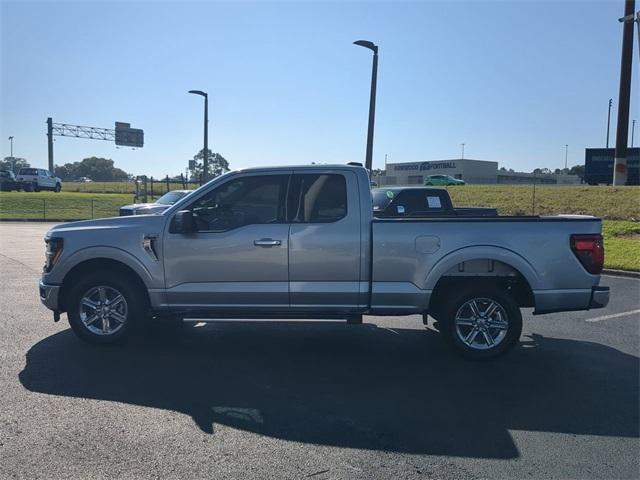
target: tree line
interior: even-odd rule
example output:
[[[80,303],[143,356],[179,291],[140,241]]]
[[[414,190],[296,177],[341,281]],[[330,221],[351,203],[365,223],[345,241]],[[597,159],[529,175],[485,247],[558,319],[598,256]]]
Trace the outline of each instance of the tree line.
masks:
[[[66,163],[62,165],[54,165],[54,175],[65,181],[74,181],[83,178],[87,178],[93,181],[106,182],[134,180],[135,176],[115,166],[115,162],[111,159],[92,156],[76,162]],[[219,153],[215,153],[208,149],[208,177],[213,178],[229,171],[229,162]],[[200,181],[203,171],[204,148],[193,157],[193,163],[187,171],[187,179],[191,181]],[[31,166],[27,159],[15,157],[5,157],[0,163],[0,170],[9,170],[17,174],[21,168],[27,168]],[[181,179],[181,174],[168,176],[173,179]]]

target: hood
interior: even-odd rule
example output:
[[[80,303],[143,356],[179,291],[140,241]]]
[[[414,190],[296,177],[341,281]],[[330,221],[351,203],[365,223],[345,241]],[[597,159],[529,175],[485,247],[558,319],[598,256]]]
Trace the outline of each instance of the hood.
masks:
[[[150,203],[135,203],[133,204],[125,205],[119,208],[130,209],[136,209],[153,207],[160,206],[166,206],[162,204]]]
[[[99,230],[107,231],[137,229],[141,229],[151,232],[156,232],[161,229],[166,217],[155,215],[141,215],[139,216],[133,216],[115,217],[64,223],[54,226],[47,232],[47,236],[58,234],[62,234],[88,232]]]

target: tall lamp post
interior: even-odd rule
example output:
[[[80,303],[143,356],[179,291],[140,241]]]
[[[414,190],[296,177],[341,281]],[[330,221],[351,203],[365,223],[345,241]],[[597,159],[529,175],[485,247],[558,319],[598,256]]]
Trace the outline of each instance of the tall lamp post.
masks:
[[[14,137],[13,136],[9,136],[8,139],[10,143],[10,155],[12,163],[12,171],[16,170],[15,169],[15,160],[13,156],[13,141]]]
[[[632,125],[631,142],[631,148],[635,147],[634,146],[634,135],[635,131],[636,121],[634,118],[632,121]]]
[[[203,160],[203,181],[205,184],[208,179],[208,93],[198,90],[191,90],[187,93],[198,95],[204,97],[204,137]]]
[[[568,164],[567,166],[568,160],[568,144],[565,144],[565,171],[568,167]]]
[[[378,54],[378,46],[372,42],[364,40],[360,40],[353,42],[354,44],[371,50],[373,54],[372,74],[371,83],[370,100],[366,155],[365,166],[368,171],[372,170],[373,139],[374,133],[375,109],[377,78]]]
[[[607,128],[606,143],[606,148],[609,148],[610,127],[610,120],[612,104],[612,99],[609,99],[608,108]]]

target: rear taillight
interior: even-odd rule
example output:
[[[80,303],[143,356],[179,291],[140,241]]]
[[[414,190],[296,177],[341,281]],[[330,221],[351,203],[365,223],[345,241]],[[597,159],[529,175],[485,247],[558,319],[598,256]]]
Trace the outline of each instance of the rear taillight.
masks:
[[[572,250],[583,266],[590,274],[598,274],[602,271],[604,263],[604,248],[602,236],[599,234],[576,234],[570,236],[570,245]]]

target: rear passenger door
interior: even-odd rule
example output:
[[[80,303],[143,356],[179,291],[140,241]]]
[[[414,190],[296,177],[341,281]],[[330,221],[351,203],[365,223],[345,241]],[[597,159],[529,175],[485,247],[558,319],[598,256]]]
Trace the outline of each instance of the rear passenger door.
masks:
[[[361,237],[360,211],[357,178],[353,172],[338,171],[334,173],[310,173],[294,172],[287,206],[288,216],[291,222],[289,237],[289,288],[291,309],[295,311],[307,311],[320,308],[324,311],[351,311],[358,307],[359,292],[364,287],[360,285]]]

